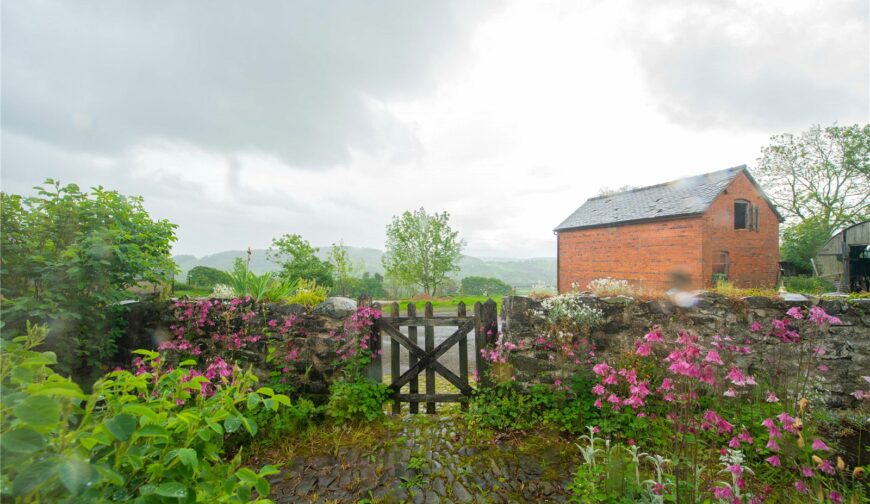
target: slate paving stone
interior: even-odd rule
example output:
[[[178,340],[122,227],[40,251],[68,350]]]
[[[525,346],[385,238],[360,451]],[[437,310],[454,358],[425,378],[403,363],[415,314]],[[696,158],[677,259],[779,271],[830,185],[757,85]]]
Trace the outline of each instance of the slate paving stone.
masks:
[[[312,502],[316,494],[318,502],[353,502],[365,499],[386,503],[475,502],[568,502],[568,488],[578,460],[549,449],[539,454],[519,453],[515,444],[498,442],[482,451],[476,447],[464,446],[462,433],[443,421],[416,425],[409,420],[394,437],[399,442],[381,444],[367,451],[351,447],[341,447],[334,454],[324,454],[305,458],[297,456],[287,461],[281,473],[268,477],[272,487],[271,498],[280,503]],[[421,457],[426,461],[419,472],[408,468],[408,462],[414,457]],[[555,480],[541,481],[544,472],[557,475]],[[493,447],[497,447],[495,457],[486,456]]]

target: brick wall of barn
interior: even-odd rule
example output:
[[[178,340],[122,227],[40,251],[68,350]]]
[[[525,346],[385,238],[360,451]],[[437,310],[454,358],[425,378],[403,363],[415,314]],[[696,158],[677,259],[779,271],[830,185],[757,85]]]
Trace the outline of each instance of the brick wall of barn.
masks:
[[[729,260],[729,280],[738,287],[772,287],[776,282],[779,269],[779,222],[777,217],[747,177],[742,172],[731,183],[713,202],[704,217],[703,266],[704,286],[712,286],[713,269],[723,251],[727,251]],[[745,200],[758,207],[759,219],[758,230],[742,229],[734,229],[734,200]]]
[[[559,266],[558,271],[559,290],[563,292],[571,290],[572,283],[577,283],[581,290],[593,279],[605,277],[628,280],[636,287],[646,291],[662,291],[670,288],[671,273],[678,271],[688,275],[694,287],[699,287],[703,279],[702,248],[704,221],[703,217],[696,217],[635,224],[566,231],[558,233]]]

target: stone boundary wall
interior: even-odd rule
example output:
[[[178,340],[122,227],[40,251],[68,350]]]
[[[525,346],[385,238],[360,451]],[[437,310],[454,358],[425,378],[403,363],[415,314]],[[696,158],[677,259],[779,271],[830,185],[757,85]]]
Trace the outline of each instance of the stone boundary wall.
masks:
[[[299,352],[298,358],[289,363],[277,362],[266,364],[266,349],[269,342],[263,340],[244,349],[239,366],[251,365],[260,379],[260,385],[266,385],[270,378],[270,372],[288,366],[290,371],[284,374],[293,386],[295,392],[319,402],[328,397],[329,385],[335,376],[338,342],[331,334],[342,329],[346,318],[356,311],[356,301],[345,298],[330,298],[312,310],[297,304],[269,304],[261,305],[253,322],[264,325],[267,319],[293,316],[297,317],[292,335],[288,335],[279,341],[273,336],[271,343],[288,343]],[[115,358],[107,366],[107,370],[117,366],[129,368],[135,355],[131,352],[136,349],[156,350],[160,342],[173,340],[170,327],[174,322],[175,301],[150,300],[131,304],[127,316],[127,325],[124,335],[118,340],[118,348]]]
[[[848,408],[856,405],[857,400],[850,395],[853,391],[867,388],[861,376],[870,375],[870,299],[818,299],[802,301],[784,301],[776,298],[756,297],[733,299],[710,293],[702,293],[692,308],[682,308],[664,299],[644,301],[622,296],[600,298],[591,294],[583,295],[583,302],[604,311],[606,322],[590,335],[603,359],[622,349],[633,348],[634,341],[645,336],[653,324],[657,324],[670,334],[675,334],[677,329],[691,330],[703,337],[721,333],[753,340],[756,351],[749,356],[749,372],[762,365],[760,357],[780,343],[772,337],[763,337],[750,331],[750,325],[755,321],[765,322],[773,318],[782,318],[790,307],[817,304],[827,312],[840,318],[844,324],[832,327],[825,345],[827,352],[821,359],[830,369],[819,392],[829,407]],[[538,312],[542,310],[542,303],[526,297],[513,296],[502,299],[502,330],[505,340],[518,345],[523,341],[525,350],[514,350],[510,357],[517,380],[523,383],[553,382],[556,367],[549,359],[548,352],[534,348],[533,341],[545,333],[545,324]]]

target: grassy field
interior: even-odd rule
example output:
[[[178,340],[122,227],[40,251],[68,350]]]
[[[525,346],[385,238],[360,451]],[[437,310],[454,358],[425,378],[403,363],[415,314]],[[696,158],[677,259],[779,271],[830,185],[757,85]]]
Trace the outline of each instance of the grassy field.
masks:
[[[183,289],[176,289],[170,296],[175,297],[181,298],[186,296],[192,298],[207,297],[211,295],[212,289],[210,288],[187,288]]]
[[[472,313],[474,304],[477,302],[485,303],[490,297],[484,296],[459,296],[450,298],[437,298],[430,301],[413,301],[416,306],[418,316],[423,315],[426,303],[431,301],[434,311],[441,314],[448,313],[456,313],[456,308],[459,303],[464,301],[468,315]],[[385,311],[389,311],[389,304],[395,301],[399,303],[400,307],[400,311],[403,315],[407,313],[407,307],[412,301],[408,300],[377,300]],[[501,309],[501,300],[502,296],[492,296],[491,298],[496,302],[499,312]]]

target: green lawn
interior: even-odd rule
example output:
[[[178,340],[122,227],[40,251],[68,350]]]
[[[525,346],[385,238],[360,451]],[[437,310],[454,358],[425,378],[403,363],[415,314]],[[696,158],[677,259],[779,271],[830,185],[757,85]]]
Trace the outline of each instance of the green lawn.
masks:
[[[173,297],[187,297],[194,298],[207,297],[211,295],[212,289],[210,288],[188,288],[184,289],[177,289],[170,295]]]
[[[446,299],[436,299],[431,301],[434,311],[440,313],[456,313],[456,307],[460,301],[465,303],[467,314],[473,314],[473,305],[477,302],[485,303],[490,298],[486,296],[459,296]],[[414,301],[417,311],[418,316],[422,316],[426,305],[427,301]],[[400,311],[403,316],[407,313],[407,306],[412,301],[406,300],[396,300],[400,306]],[[378,300],[381,304],[385,312],[389,312],[389,305],[394,300]],[[496,302],[499,312],[501,309],[501,302],[502,296],[494,296],[490,297]]]

